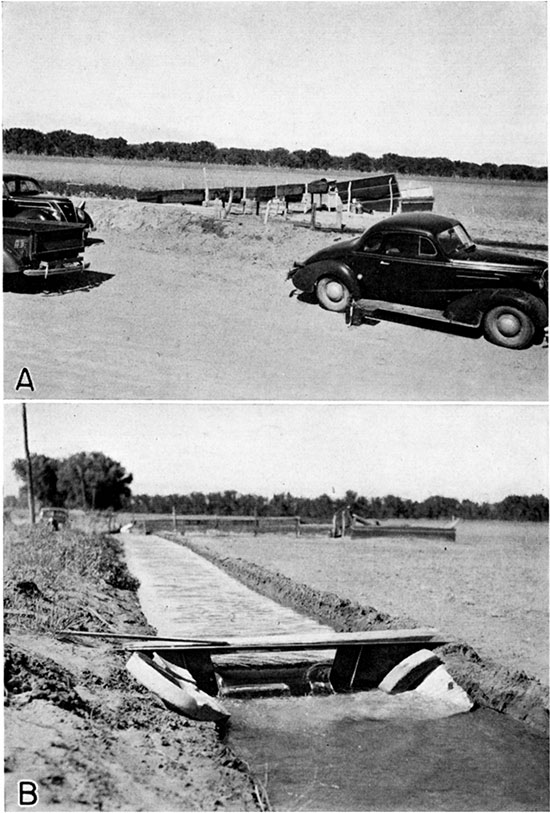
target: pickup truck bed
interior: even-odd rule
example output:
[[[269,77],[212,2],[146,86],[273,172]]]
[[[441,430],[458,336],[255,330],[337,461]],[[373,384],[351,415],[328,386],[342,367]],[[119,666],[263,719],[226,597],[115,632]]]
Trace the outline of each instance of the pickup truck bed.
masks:
[[[85,266],[82,257],[85,247],[85,226],[80,224],[59,223],[35,221],[31,222],[3,219],[3,259],[4,273],[21,273],[26,276],[46,276],[84,270]]]

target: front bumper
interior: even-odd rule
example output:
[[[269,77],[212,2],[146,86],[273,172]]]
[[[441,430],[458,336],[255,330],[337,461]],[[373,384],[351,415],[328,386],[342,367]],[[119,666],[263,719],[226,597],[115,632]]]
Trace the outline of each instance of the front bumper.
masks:
[[[52,276],[64,275],[74,273],[83,272],[89,268],[90,264],[78,259],[74,261],[58,263],[52,262],[41,262],[38,268],[30,268],[24,269],[22,273],[28,277],[33,277],[48,278]]]

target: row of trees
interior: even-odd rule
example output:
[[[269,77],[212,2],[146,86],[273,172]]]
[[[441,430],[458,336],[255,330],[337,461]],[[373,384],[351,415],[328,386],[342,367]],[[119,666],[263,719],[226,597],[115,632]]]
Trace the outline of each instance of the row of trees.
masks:
[[[101,157],[182,162],[212,163],[245,166],[260,165],[287,168],[355,171],[363,173],[393,172],[405,175],[426,175],[433,176],[538,181],[547,181],[547,167],[536,167],[520,164],[496,164],[487,162],[480,164],[441,157],[413,157],[387,153],[375,159],[362,152],[354,152],[347,156],[334,156],[322,148],[290,151],[282,146],[267,150],[218,147],[210,141],[185,142],[161,141],[131,144],[121,137],[101,139],[88,134],[78,134],[68,130],[57,130],[46,134],[30,128],[9,128],[3,130],[3,145],[5,153],[79,157]]]
[[[136,495],[131,502],[135,513],[169,513],[175,510],[177,514],[202,514],[236,516],[300,516],[303,520],[320,521],[330,521],[335,511],[347,505],[356,513],[364,517],[380,519],[418,519],[429,518],[438,519],[449,518],[527,521],[547,521],[549,514],[549,500],[542,495],[522,496],[512,495],[497,503],[477,503],[470,500],[459,500],[442,496],[432,496],[422,501],[414,501],[393,495],[367,498],[349,490],[343,499],[335,499],[326,494],[313,498],[295,497],[289,493],[276,494],[269,498],[252,494],[243,494],[231,490],[205,494],[197,491],[187,495]]]
[[[467,519],[484,519],[526,521],[549,521],[549,499],[541,495],[522,496],[512,495],[497,503],[479,503],[436,495],[421,501],[407,500],[391,494],[383,497],[365,497],[352,490],[347,491],[344,497],[337,499],[324,494],[314,498],[296,497],[286,491],[269,497],[253,494],[242,494],[233,490],[209,493],[195,492],[188,494],[154,495],[141,494],[133,496],[130,487],[133,478],[120,463],[99,452],[80,452],[64,459],[58,459],[36,454],[31,456],[31,464],[35,497],[42,506],[61,506],[91,510],[131,510],[137,513],[186,514],[233,516],[299,516],[303,519],[314,521],[330,521],[335,511],[346,506],[359,515],[379,519],[438,519],[456,517]],[[20,502],[26,499],[28,484],[28,467],[26,459],[17,459],[11,464],[14,471],[23,484],[19,496]]]

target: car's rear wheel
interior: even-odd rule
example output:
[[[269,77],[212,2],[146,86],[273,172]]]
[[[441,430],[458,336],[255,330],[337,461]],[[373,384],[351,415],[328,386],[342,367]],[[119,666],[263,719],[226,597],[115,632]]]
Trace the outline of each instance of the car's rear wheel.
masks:
[[[511,349],[526,349],[533,343],[536,331],[536,327],[532,319],[526,312],[516,305],[506,304],[499,304],[490,309],[485,315],[483,321],[484,336],[488,341],[497,345]]]
[[[352,295],[345,283],[333,276],[325,276],[318,280],[316,288],[317,298],[320,305],[327,310],[338,312],[344,312],[350,304],[352,299]]]

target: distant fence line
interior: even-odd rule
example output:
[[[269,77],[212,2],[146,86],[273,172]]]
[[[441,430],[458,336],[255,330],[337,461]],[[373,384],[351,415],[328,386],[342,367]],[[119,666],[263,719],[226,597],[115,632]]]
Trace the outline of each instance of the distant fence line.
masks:
[[[236,533],[251,533],[255,535],[273,533],[293,534],[297,536],[310,533],[329,532],[330,525],[310,524],[303,524],[299,516],[271,517],[210,515],[180,515],[164,516],[156,518],[149,516],[141,518],[136,514],[133,519],[134,527],[145,532],[172,531],[179,532],[216,531]]]

